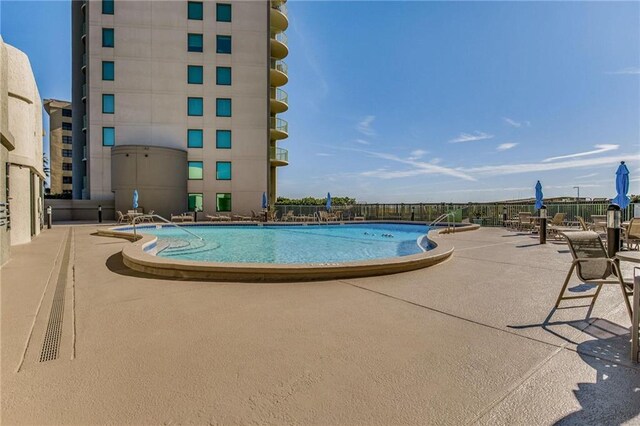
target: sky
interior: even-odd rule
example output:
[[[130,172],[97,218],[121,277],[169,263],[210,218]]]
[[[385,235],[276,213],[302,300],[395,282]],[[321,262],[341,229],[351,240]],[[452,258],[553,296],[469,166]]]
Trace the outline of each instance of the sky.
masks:
[[[288,7],[289,83],[283,88],[288,92],[290,110],[280,116],[289,122],[289,137],[278,145],[289,150],[289,166],[279,168],[278,196],[296,197],[332,195],[354,197],[361,202],[441,202],[491,201],[534,196],[535,181],[541,180],[546,197],[576,195],[578,185],[582,197],[615,197],[615,172],[620,161],[625,160],[631,173],[631,193],[640,193],[640,2],[447,2],[313,1],[289,0]],[[1,1],[0,28],[4,40],[29,54],[42,98],[69,98],[71,90],[70,65],[70,2]]]

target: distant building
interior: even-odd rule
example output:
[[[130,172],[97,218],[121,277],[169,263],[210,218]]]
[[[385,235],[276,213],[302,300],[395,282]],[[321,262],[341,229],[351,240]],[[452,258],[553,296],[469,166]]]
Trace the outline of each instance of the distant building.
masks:
[[[71,195],[72,191],[72,108],[70,102],[51,99],[46,99],[43,106],[49,115],[49,158],[50,180],[50,194],[67,194]]]
[[[0,265],[8,260],[10,246],[29,242],[33,236],[39,234],[43,224],[43,184],[45,177],[43,169],[42,128],[42,103],[28,57],[23,52],[5,43],[0,36],[0,136],[1,141],[0,158]]]
[[[234,212],[245,214],[261,208],[263,191],[267,193],[271,204],[275,204],[277,167],[288,165],[288,152],[276,144],[288,136],[288,123],[276,115],[289,109],[287,95],[281,88],[288,80],[286,64],[281,60],[289,54],[284,33],[288,25],[284,0],[252,1],[72,1],[73,147],[73,198],[115,201],[116,210],[132,209],[132,192],[137,188],[141,207],[164,215],[197,209],[212,214]]]

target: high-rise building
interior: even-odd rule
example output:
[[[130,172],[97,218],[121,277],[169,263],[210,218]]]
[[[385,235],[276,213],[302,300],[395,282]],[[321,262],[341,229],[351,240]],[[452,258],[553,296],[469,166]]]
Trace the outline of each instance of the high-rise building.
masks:
[[[42,230],[43,222],[43,184],[45,176],[43,168],[42,119],[42,103],[27,54],[5,43],[0,35],[0,261],[0,265],[9,259],[10,246],[27,243]]]
[[[50,194],[67,194],[71,195],[72,191],[72,108],[70,102],[51,99],[44,99],[44,107],[49,115],[49,148]]]
[[[115,199],[117,211],[131,208],[133,190],[138,189],[140,207],[165,215],[196,209],[211,213],[225,212],[248,213],[261,208],[262,194],[266,192],[272,205],[276,196],[276,168],[288,164],[288,153],[276,144],[288,136],[287,123],[276,115],[287,110],[287,95],[281,88],[288,80],[286,65],[282,60],[288,53],[284,32],[288,25],[284,0],[234,1],[76,1],[72,2],[73,84],[73,198],[97,199]]]

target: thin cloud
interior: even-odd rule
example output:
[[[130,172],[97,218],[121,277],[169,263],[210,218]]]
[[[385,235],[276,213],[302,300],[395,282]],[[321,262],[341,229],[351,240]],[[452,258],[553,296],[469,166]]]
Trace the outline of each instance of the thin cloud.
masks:
[[[498,152],[499,151],[505,151],[513,148],[517,146],[519,144],[517,143],[505,143],[501,144],[496,148]]]
[[[464,168],[456,169],[471,175],[483,175],[490,176],[549,171],[576,168],[593,167],[603,165],[616,164],[623,160],[632,161],[636,161],[640,160],[640,155],[622,155],[618,156],[614,156],[585,159],[572,160],[561,162],[519,163],[521,164],[508,164],[493,166],[484,166],[472,168]]]
[[[510,125],[514,127],[519,128],[523,126],[530,126],[530,122],[528,121],[517,121],[507,117],[502,117],[505,122]]]
[[[599,175],[599,173],[592,173],[588,174],[575,177],[574,179],[584,179],[594,177]]]
[[[591,155],[597,154],[610,151],[617,150],[619,147],[619,145],[611,144],[600,144],[593,146],[597,149],[590,151],[582,152],[560,156],[552,157],[543,160],[543,162],[549,162],[558,160],[563,159],[573,158]]]
[[[362,139],[356,139],[355,142],[363,145],[370,145],[370,142]]]
[[[374,157],[400,163],[411,166],[412,169],[397,171],[389,171],[386,169],[379,169],[371,171],[363,172],[359,175],[369,177],[376,177],[384,179],[390,179],[408,177],[431,174],[446,175],[469,181],[475,181],[475,178],[462,171],[430,163],[411,160],[406,160],[398,157],[392,154],[364,151],[368,154]]]
[[[448,142],[450,143],[458,143],[471,142],[489,139],[493,138],[495,136],[480,131],[476,131],[471,134],[465,133],[461,133],[458,137],[453,139]]]
[[[306,32],[299,17],[292,19],[291,12],[289,10],[289,19],[292,24],[292,28],[295,33],[302,48],[303,55],[307,64],[316,76],[316,82],[315,87],[319,89],[319,96],[321,99],[326,97],[329,92],[329,86],[323,72],[315,55],[314,55],[309,52],[316,52],[319,50],[309,45],[305,32]]]
[[[357,123],[356,128],[357,131],[367,136],[374,136],[376,133],[374,129],[372,128],[372,124],[375,119],[375,116],[371,115],[364,117],[360,122]]]
[[[418,149],[411,152],[409,157],[407,158],[410,160],[417,160],[421,158],[428,153],[428,151],[420,149]]]
[[[617,71],[607,72],[607,74],[620,75],[640,75],[640,67],[628,67]]]
[[[335,154],[323,153],[317,153],[314,155],[318,156],[327,157],[333,156]]]

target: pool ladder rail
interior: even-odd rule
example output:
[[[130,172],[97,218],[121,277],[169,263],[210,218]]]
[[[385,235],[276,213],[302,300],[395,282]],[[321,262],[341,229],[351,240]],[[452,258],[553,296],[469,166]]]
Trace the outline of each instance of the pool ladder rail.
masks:
[[[445,213],[439,216],[427,226],[431,227],[430,228],[442,223],[446,223],[446,228],[448,232],[455,232],[455,225],[453,225],[453,219],[455,216],[455,212],[448,212],[450,213]]]
[[[133,218],[132,222],[134,237],[134,241],[137,240],[137,235],[136,222],[144,220],[150,218],[157,218],[166,223],[176,227],[176,228],[180,229],[194,237],[195,237],[201,241],[205,241],[203,238],[190,231],[184,227],[172,222],[161,216],[157,214],[149,214],[145,215],[139,216]]]

